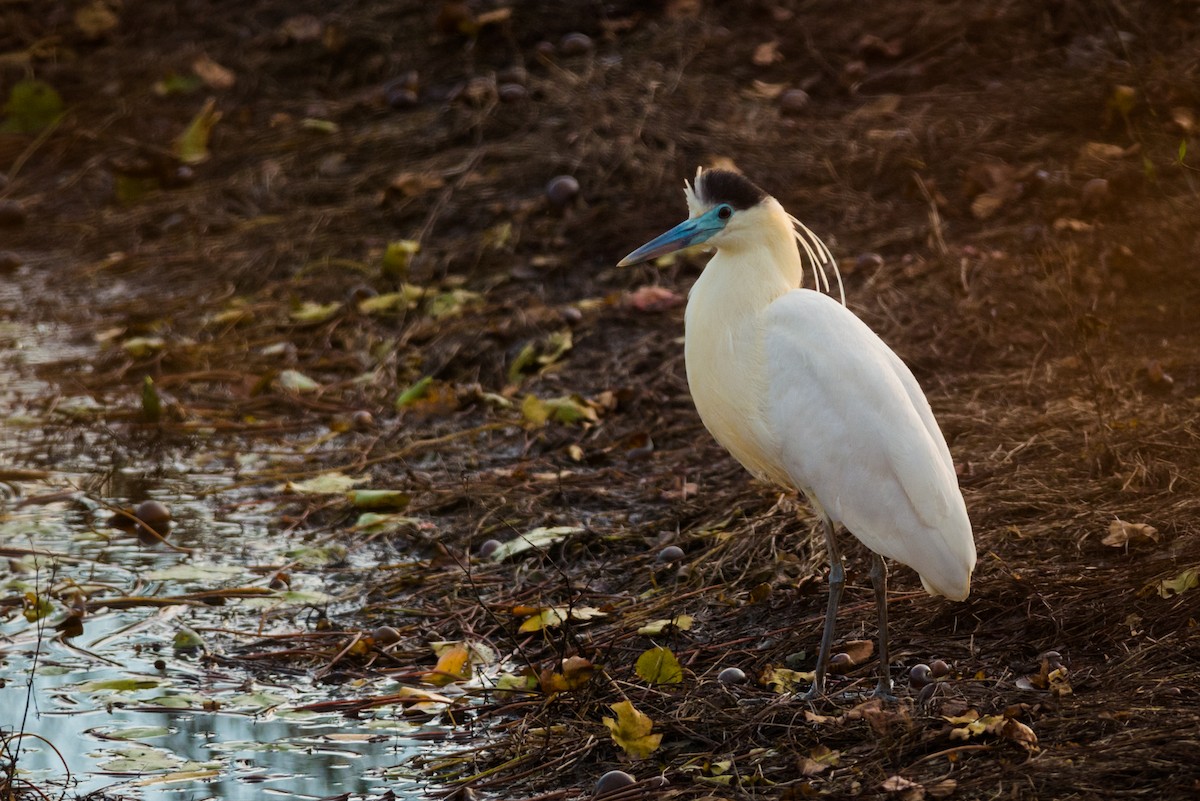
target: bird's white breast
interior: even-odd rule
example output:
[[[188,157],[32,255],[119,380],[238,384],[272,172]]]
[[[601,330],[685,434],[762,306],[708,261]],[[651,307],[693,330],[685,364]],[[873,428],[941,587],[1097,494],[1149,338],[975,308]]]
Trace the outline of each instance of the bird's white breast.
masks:
[[[763,402],[768,395],[761,311],[770,301],[769,297],[758,297],[763,288],[719,263],[722,256],[718,253],[697,281],[689,295],[685,321],[685,358],[689,388],[701,419],[714,438],[756,477],[786,486],[792,486],[780,463],[778,443],[771,432]]]

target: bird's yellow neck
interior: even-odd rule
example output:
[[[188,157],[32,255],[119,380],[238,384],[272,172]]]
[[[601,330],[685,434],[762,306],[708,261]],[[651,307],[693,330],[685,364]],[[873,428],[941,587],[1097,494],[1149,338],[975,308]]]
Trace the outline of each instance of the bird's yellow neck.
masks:
[[[788,479],[778,468],[777,447],[758,402],[767,396],[762,315],[770,304],[782,295],[802,285],[803,267],[788,216],[773,200],[744,213],[747,233],[728,231],[717,252],[690,291],[685,322],[685,359],[690,390],[703,422],[716,439],[757,477],[787,485]]]

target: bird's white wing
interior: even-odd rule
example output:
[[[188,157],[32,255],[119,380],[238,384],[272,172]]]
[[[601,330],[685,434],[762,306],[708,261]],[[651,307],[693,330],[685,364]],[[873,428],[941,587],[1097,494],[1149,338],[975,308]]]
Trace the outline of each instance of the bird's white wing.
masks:
[[[840,522],[870,549],[916,569],[928,591],[959,600],[967,595],[976,555],[970,525],[947,446],[921,389],[907,367],[861,320],[828,296],[807,290],[793,290],[772,303],[763,314],[763,339],[768,387],[764,415],[781,449],[781,459],[793,481],[833,519]]]

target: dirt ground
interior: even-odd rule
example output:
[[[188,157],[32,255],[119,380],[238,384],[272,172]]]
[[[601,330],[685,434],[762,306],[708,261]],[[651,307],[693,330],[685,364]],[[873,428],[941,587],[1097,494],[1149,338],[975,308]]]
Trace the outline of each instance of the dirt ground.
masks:
[[[59,364],[47,373],[66,394],[91,393],[106,411],[92,426],[114,453],[155,463],[240,447],[288,450],[290,478],[340,469],[410,493],[411,527],[366,536],[348,504],[296,496],[280,523],[394,551],[396,563],[362,577],[362,612],[322,621],[323,651],[276,660],[342,682],[383,671],[411,677],[433,668],[430,640],[485,642],[531,676],[528,694],[491,694],[444,717],[461,746],[425,766],[446,791],[464,784],[484,798],[588,798],[600,773],[622,767],[642,781],[612,798],[1194,798],[1200,787],[1200,543],[1199,180],[1200,12],[1194,2],[701,2],[455,3],[190,0],[186,2],[10,0],[0,3],[0,89],[32,75],[60,92],[68,113],[42,133],[0,133],[0,201],[0,248],[27,271],[56,274],[52,292],[21,313],[87,324],[82,337],[102,344],[98,361]],[[704,258],[619,270],[619,258],[685,216],[681,183],[698,165],[735,164],[817,232],[840,259],[850,306],[909,363],[926,390],[956,459],[980,554],[971,597],[961,604],[925,596],[911,571],[896,567],[890,609],[898,705],[861,705],[844,695],[810,706],[769,684],[773,669],[811,670],[825,599],[825,559],[804,504],[752,479],[707,436],[690,402],[682,364],[682,301]],[[876,636],[864,553],[852,547],[837,649]],[[651,718],[662,743],[639,761],[615,745],[602,721],[624,699]],[[483,542],[555,525],[579,529],[537,554],[498,562],[478,555]],[[219,113],[203,160],[183,165],[172,144],[211,96]],[[668,646],[684,667],[681,683],[651,686],[634,669],[640,653]],[[522,620],[548,606],[595,609],[605,615],[521,632]],[[348,636],[393,626],[399,645],[343,653]],[[941,659],[950,672],[923,692],[907,685],[910,667]],[[836,691],[870,688],[877,665],[870,658],[834,681]],[[151,375],[167,409],[149,423],[140,392]],[[693,624],[643,636],[638,626],[680,614]],[[419,241],[412,263],[384,257],[389,242]],[[238,476],[273,493],[283,472]],[[559,674],[565,658],[587,660],[586,674]],[[716,680],[730,666],[749,676],[741,685]]]

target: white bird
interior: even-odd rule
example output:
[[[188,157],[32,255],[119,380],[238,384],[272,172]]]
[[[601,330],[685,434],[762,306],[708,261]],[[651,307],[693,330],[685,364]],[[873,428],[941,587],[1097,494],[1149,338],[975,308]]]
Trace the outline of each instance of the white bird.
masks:
[[[911,371],[890,348],[843,304],[823,292],[805,289],[801,250],[814,267],[817,289],[830,290],[825,265],[836,267],[826,246],[767,193],[736,172],[698,169],[694,188],[684,182],[690,218],[634,251],[619,263],[624,267],[706,241],[717,250],[690,291],[685,314],[685,355],[687,379],[700,418],[717,441],[757,478],[803,492],[822,522],[830,564],[830,593],[814,678],[806,700],[822,695],[845,573],[834,529],[839,523],[872,551],[871,575],[878,611],[880,676],[875,695],[891,698],[887,643],[886,556],[915,569],[928,593],[965,600],[977,557],[971,527],[948,447],[924,394]]]

